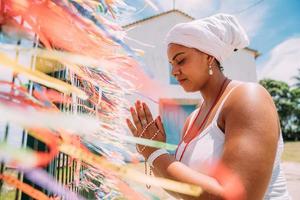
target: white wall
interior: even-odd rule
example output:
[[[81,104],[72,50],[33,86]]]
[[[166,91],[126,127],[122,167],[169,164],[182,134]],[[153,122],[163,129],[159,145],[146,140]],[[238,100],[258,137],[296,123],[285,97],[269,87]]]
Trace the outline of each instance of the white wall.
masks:
[[[224,62],[224,73],[230,78],[236,80],[244,81],[249,82],[256,82],[257,80],[256,68],[255,59],[255,53],[249,50],[243,49],[233,53],[233,55]]]
[[[10,145],[16,147],[16,148],[21,147],[22,141],[23,129],[22,127],[12,123],[8,123],[7,122],[0,119],[0,141],[3,141],[5,136],[6,126],[8,124],[8,133],[6,142]],[[0,47],[0,52],[4,54],[15,61],[22,64],[23,66],[30,67],[31,65],[31,61],[32,57],[30,52],[28,51],[19,51],[19,52],[14,49],[9,50],[1,48]],[[11,82],[13,77],[13,72],[9,66],[2,65],[1,67],[0,65],[0,80],[5,81]],[[19,73],[17,81],[16,79],[15,84],[15,85],[19,85],[19,80],[24,84],[28,84],[28,78],[20,74]],[[23,39],[25,40],[21,40],[21,45],[25,47],[31,48],[33,46],[33,42]],[[8,92],[11,90],[11,86],[3,84],[1,84],[0,87],[0,91],[4,92]],[[16,45],[16,41],[14,40],[10,42],[14,45]]]

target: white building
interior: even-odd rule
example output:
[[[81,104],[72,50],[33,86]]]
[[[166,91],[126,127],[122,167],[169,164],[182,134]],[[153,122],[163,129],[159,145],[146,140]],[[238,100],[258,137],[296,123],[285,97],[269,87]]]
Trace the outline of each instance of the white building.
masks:
[[[194,20],[192,17],[176,9],[143,19],[127,25],[123,27],[127,32],[127,37],[134,39],[134,40],[129,39],[126,41],[131,47],[142,50],[146,53],[143,58],[145,65],[146,71],[154,81],[153,87],[146,86],[142,89],[144,94],[148,95],[148,99],[141,96],[131,96],[130,99],[134,102],[137,98],[148,103],[154,116],[161,115],[168,135],[168,142],[176,143],[184,123],[185,119],[190,112],[195,109],[201,97],[199,93],[186,93],[176,82],[170,74],[170,67],[167,59],[166,48],[164,45],[164,39],[168,31],[172,27],[177,23],[188,22]],[[224,65],[224,72],[229,78],[238,80],[254,82],[257,82],[255,59],[258,55],[257,51],[247,48],[244,49],[236,52],[235,51],[233,56],[228,59]],[[148,44],[148,46],[139,44],[136,40],[143,43]]]

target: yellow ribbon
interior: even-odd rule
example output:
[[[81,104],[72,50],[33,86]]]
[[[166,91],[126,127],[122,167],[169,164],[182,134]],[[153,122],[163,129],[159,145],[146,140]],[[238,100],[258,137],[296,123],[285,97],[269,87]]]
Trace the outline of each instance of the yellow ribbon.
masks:
[[[2,64],[2,66],[7,67],[13,70],[14,72],[19,73],[25,76],[29,79],[35,82],[39,83],[48,87],[53,88],[63,93],[69,94],[72,93],[76,94],[79,98],[86,99],[88,98],[86,94],[83,91],[76,87],[68,84],[60,80],[56,79],[41,72],[33,70],[18,63],[4,54],[0,52],[0,64]]]

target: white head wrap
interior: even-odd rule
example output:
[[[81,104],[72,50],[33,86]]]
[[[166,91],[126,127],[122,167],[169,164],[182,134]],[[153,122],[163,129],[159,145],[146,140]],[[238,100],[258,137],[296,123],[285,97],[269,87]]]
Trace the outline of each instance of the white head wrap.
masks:
[[[203,52],[213,56],[222,64],[226,58],[227,58],[232,54],[235,49],[240,49],[245,47],[249,45],[249,40],[247,35],[245,31],[234,16],[226,14],[218,14],[202,19],[193,21],[186,23],[181,23],[174,26],[168,33],[166,37],[166,42],[168,46],[171,43],[179,44],[191,48],[195,48]]]

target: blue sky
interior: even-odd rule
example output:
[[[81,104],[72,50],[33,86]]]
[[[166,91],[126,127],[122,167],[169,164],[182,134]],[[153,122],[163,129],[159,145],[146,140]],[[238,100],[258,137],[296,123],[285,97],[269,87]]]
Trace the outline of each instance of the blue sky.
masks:
[[[197,19],[211,15],[220,12],[228,13],[236,15],[239,20],[246,30],[250,38],[251,42],[249,47],[257,50],[262,54],[257,60],[257,70],[259,79],[266,77],[285,81],[291,84],[295,83],[291,77],[297,74],[297,68],[300,68],[300,0],[176,0],[175,7]],[[125,23],[130,22],[150,16],[154,14],[172,9],[173,5],[173,0],[151,0],[159,8],[156,11],[149,6],[144,9],[144,0],[126,0],[126,2],[139,10],[139,13],[124,20],[120,23]]]

